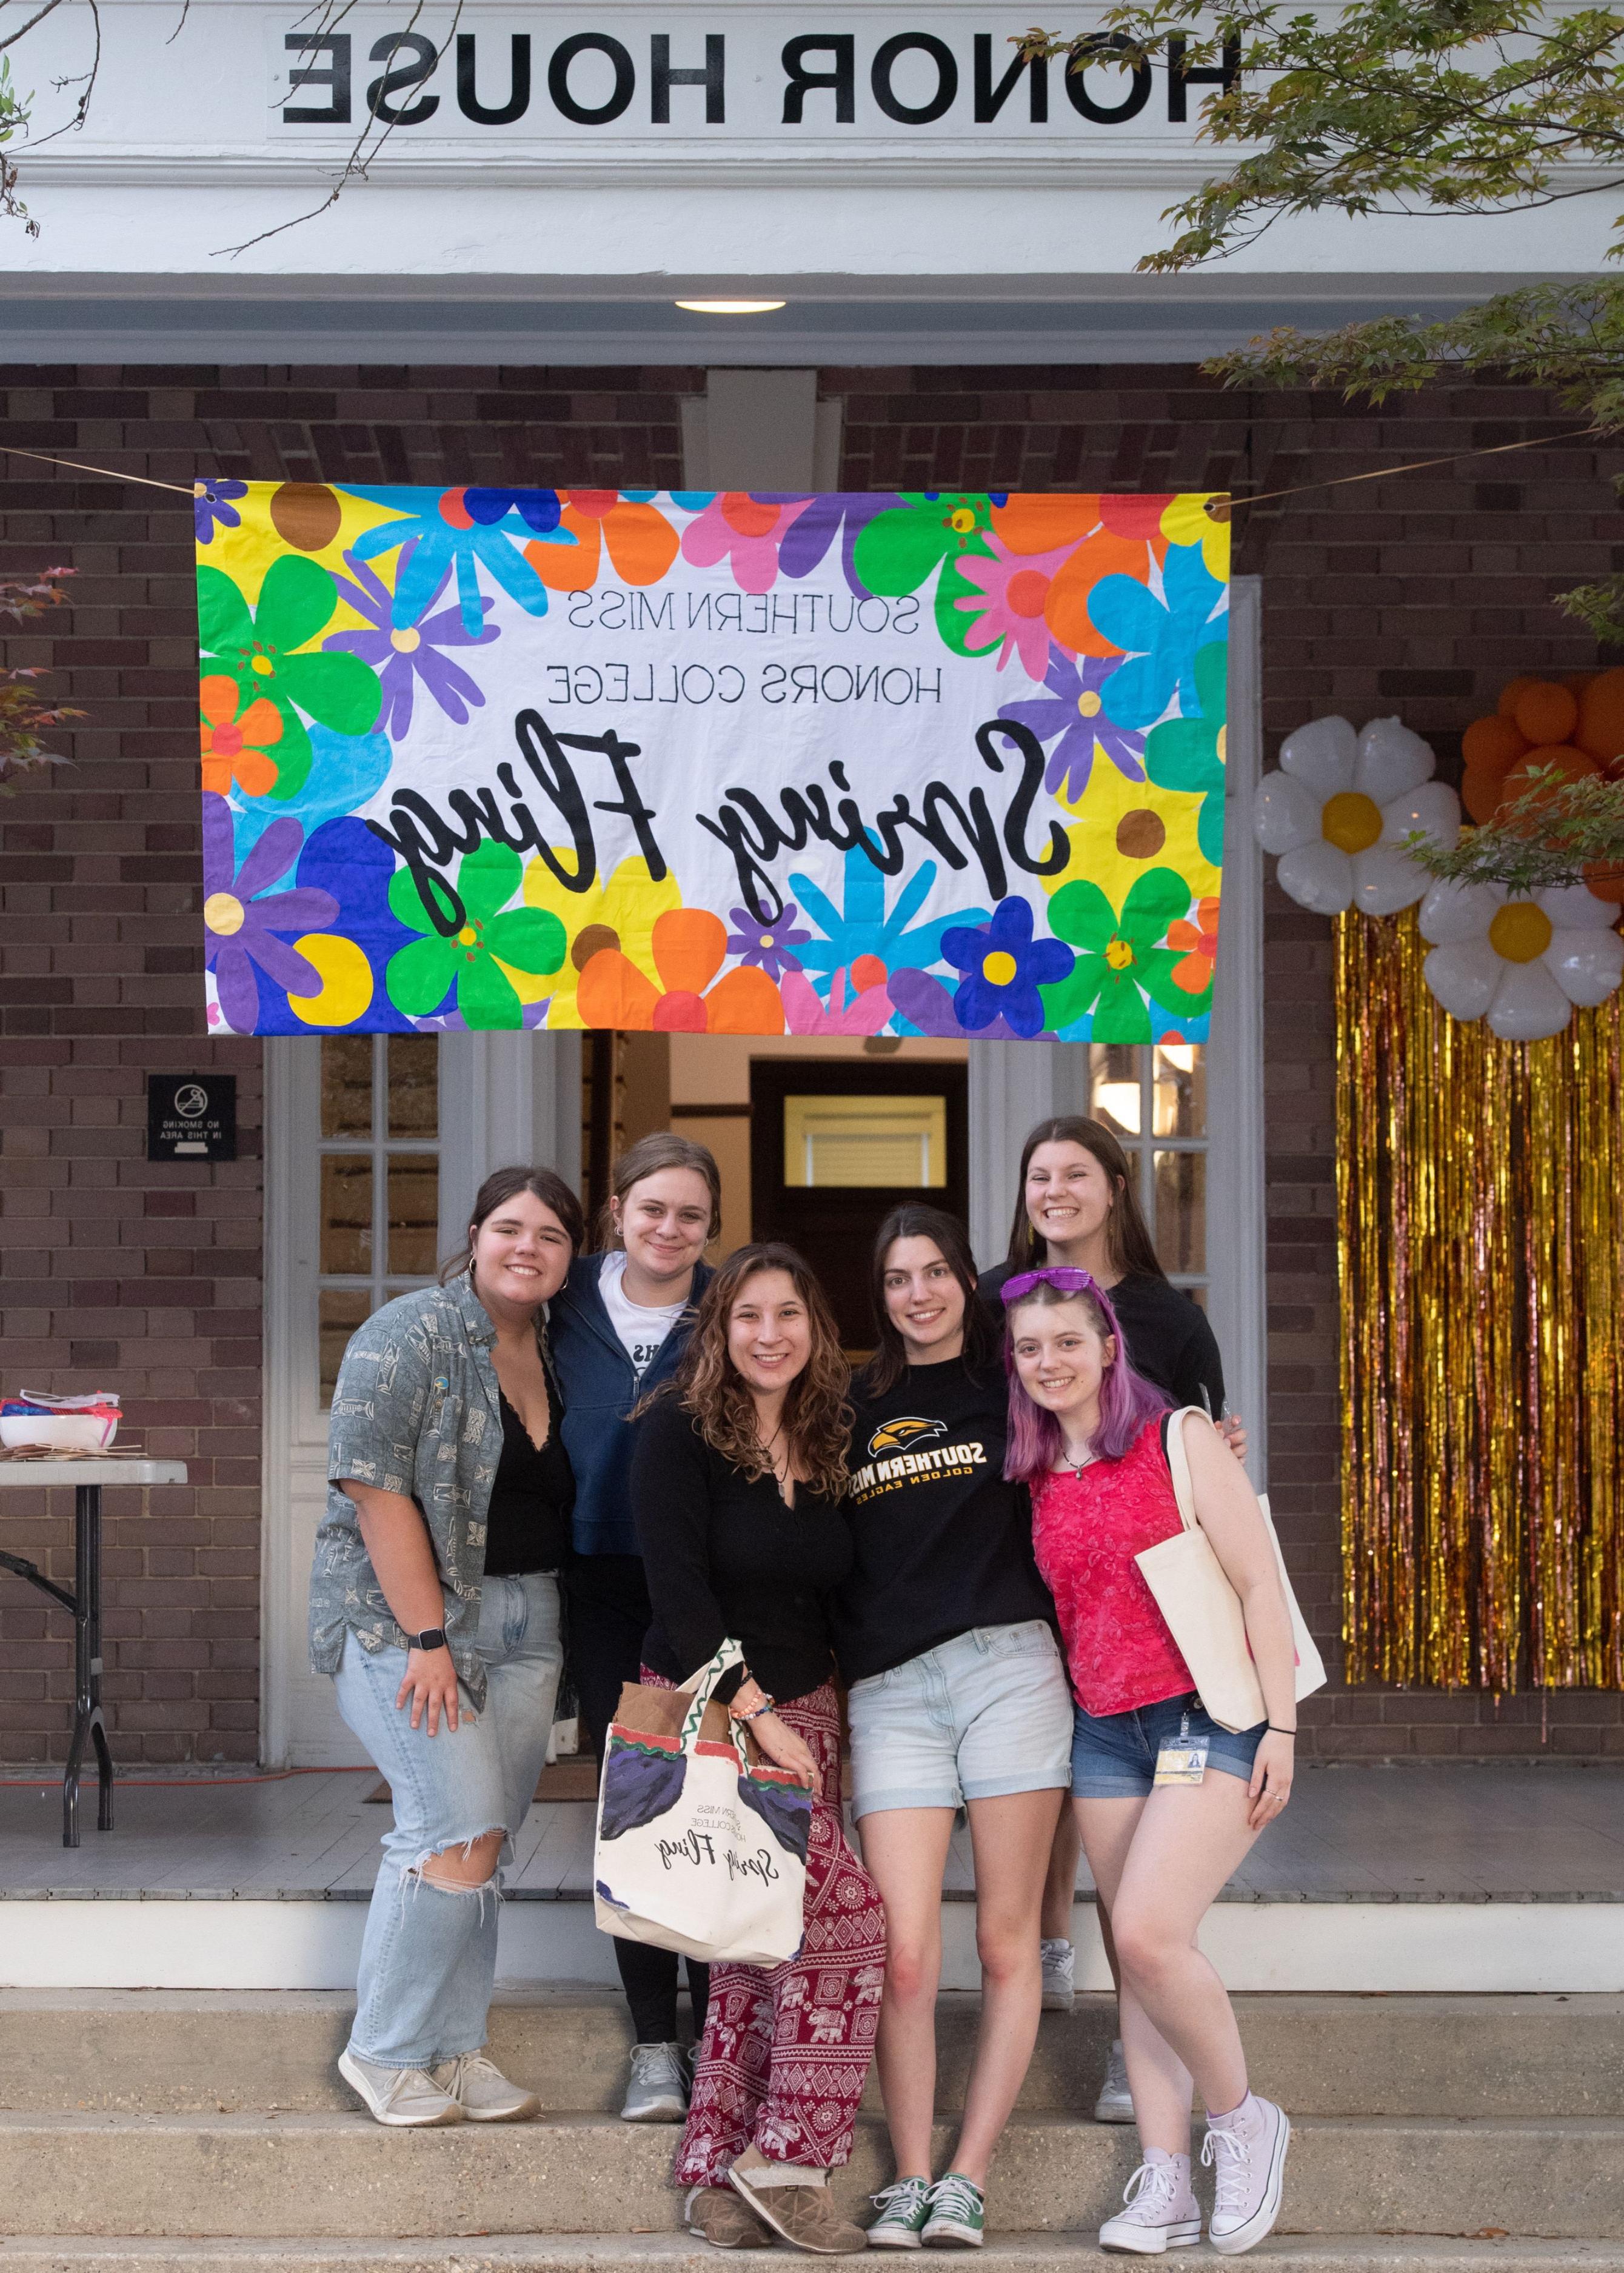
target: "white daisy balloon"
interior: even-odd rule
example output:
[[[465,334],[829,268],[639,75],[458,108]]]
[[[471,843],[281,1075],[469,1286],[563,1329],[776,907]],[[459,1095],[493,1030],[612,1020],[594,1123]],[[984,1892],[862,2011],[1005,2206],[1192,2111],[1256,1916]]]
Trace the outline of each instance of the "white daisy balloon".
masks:
[[[1432,993],[1453,1016],[1467,1023],[1485,1016],[1492,1031],[1507,1040],[1530,1040],[1559,1033],[1568,1025],[1574,1006],[1594,1007],[1610,997],[1624,975],[1624,941],[1613,927],[1618,911],[1581,885],[1517,896],[1495,884],[1465,886],[1439,881],[1427,893],[1418,914],[1419,929],[1432,946],[1423,972]]]
[[[1254,811],[1254,832],[1266,851],[1278,855],[1277,881],[1293,899],[1319,913],[1336,913],[1354,904],[1372,916],[1392,913],[1417,901],[1427,889],[1427,874],[1399,848],[1407,834],[1420,829],[1447,846],[1456,843],[1462,821],[1456,792],[1432,779],[1436,761],[1430,746],[1395,718],[1372,720],[1358,733],[1346,718],[1327,716],[1297,729],[1282,744],[1280,771],[1267,774],[1259,784]]]

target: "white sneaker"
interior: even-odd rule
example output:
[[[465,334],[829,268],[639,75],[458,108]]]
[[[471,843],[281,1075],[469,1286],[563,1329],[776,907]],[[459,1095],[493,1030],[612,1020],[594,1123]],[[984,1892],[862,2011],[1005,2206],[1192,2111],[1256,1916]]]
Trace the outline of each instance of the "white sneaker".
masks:
[[[379,2123],[394,2127],[428,2127],[457,2124],[464,2120],[464,2109],[422,2068],[394,2068],[363,2061],[346,2049],[338,2060],[339,2072]]]
[[[1201,2218],[1192,2188],[1190,2157],[1151,2149],[1124,2191],[1124,2211],[1103,2224],[1098,2239],[1101,2248],[1140,2254],[1163,2254],[1168,2248],[1192,2246],[1201,2239]]]
[[[1094,2110],[1094,2121],[1103,2123],[1132,2123],[1135,2118],[1122,2042],[1118,2039],[1112,2042],[1106,2073]]]
[[[499,2122],[525,2120],[540,2113],[540,2097],[509,2082],[484,2052],[458,2055],[430,2070],[432,2080],[461,2106],[468,2121]]]
[[[1041,1945],[1042,1986],[1041,2010],[1071,2013],[1075,2004],[1075,1956],[1072,1944],[1067,1939],[1044,1939]]]
[[[1245,2102],[1220,2125],[1209,2124],[1201,2159],[1214,2168],[1215,2198],[1207,2233],[1214,2247],[1222,2254],[1243,2254],[1267,2236],[1276,2221],[1282,2204],[1284,2164],[1290,2134],[1289,2119],[1277,2105],[1250,2093]]]
[[[631,2049],[629,2082],[620,2113],[621,2119],[630,2122],[680,2123],[687,2116],[688,2099],[688,2071],[678,2044],[635,2044]]]

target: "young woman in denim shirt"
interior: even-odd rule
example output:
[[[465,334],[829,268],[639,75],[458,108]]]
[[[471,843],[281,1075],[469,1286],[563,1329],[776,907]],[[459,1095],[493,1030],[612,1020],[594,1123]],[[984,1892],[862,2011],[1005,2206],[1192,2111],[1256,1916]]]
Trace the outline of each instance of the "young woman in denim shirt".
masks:
[[[558,1573],[567,1556],[574,1488],[542,1322],[584,1234],[579,1201],[549,1169],[510,1167],[489,1176],[475,1201],[466,1252],[431,1287],[385,1304],[350,1341],[331,1407],[328,1510],[318,1534],[310,1605],[312,1666],[334,1676],[339,1711],[390,1782],[394,1812],[364,1937],[354,2027],[339,2069],[379,2122],[399,2127],[522,2119],[538,2112],[538,2099],[507,2080],[484,2053],[496,1958],[498,1861],[523,1821],[546,1754],[562,1659]]]

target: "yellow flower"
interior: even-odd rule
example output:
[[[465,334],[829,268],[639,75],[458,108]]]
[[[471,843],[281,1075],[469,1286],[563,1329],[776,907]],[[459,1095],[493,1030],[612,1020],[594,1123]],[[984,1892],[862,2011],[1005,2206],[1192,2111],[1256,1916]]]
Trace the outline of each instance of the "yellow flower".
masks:
[[[1207,571],[1220,582],[1228,582],[1230,559],[1230,523],[1214,520],[1206,510],[1209,494],[1222,496],[1225,493],[1179,494],[1163,511],[1160,524],[1161,533],[1171,544],[1188,545],[1199,542]]]
[[[651,878],[646,860],[637,856],[620,862],[608,880],[579,895],[565,889],[542,859],[534,858],[524,867],[523,896],[526,905],[555,913],[564,925],[570,944],[563,966],[555,975],[538,978],[515,970],[507,973],[523,1002],[553,997],[547,1017],[548,1030],[584,1028],[575,996],[580,972],[591,956],[603,949],[617,949],[656,984],[651,934],[658,917],[683,904],[680,886],[670,874],[658,882]],[[554,848],[566,867],[575,857],[568,848]]]
[[[1083,877],[1095,883],[1114,905],[1120,907],[1135,880],[1153,867],[1172,868],[1188,881],[1192,901],[1218,896],[1221,873],[1203,858],[1197,840],[1201,797],[1157,788],[1148,782],[1131,782],[1114,765],[1096,760],[1081,799],[1070,807],[1079,817],[1067,834],[1072,854],[1068,868],[1042,881],[1049,892]]]

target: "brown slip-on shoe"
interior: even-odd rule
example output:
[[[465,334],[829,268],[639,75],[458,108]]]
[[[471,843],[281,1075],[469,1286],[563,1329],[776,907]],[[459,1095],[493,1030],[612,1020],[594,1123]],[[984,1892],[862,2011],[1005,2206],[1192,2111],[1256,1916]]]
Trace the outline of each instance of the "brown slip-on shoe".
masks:
[[[772,2166],[753,2144],[736,2159],[729,2172],[729,2183],[762,2220],[791,2246],[814,2254],[853,2254],[868,2247],[868,2237],[865,2230],[840,2216],[826,2185],[775,2185],[764,2187],[753,2183],[757,2173]]]
[[[688,2229],[718,2248],[766,2247],[773,2244],[774,2233],[756,2217],[741,2196],[726,2186],[694,2188],[683,2214]]]

